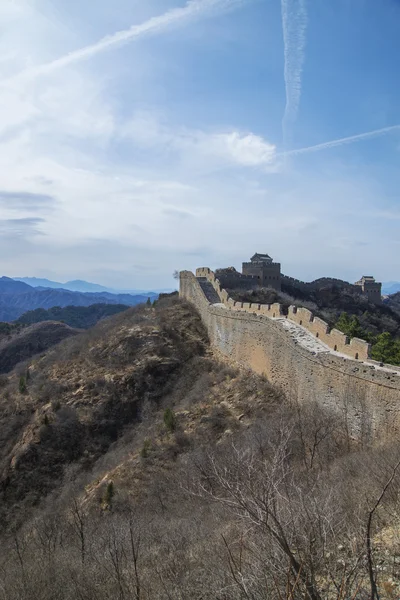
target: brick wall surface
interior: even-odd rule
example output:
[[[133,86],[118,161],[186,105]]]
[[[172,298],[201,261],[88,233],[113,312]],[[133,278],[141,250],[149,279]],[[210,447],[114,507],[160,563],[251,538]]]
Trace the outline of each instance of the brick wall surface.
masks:
[[[207,301],[195,276],[190,272],[182,272],[180,280],[180,294],[195,305],[207,327],[211,343],[222,355],[240,365],[267,376],[270,381],[281,388],[287,394],[300,402],[316,401],[330,410],[342,415],[350,425],[353,437],[363,436],[366,440],[385,435],[400,433],[400,381],[399,370],[394,367],[386,371],[377,369],[374,365],[344,358],[327,352],[316,354],[297,344],[280,322],[270,317],[280,315],[280,305],[264,305],[252,304],[243,308],[229,298],[224,306],[212,305]],[[337,330],[327,333],[328,325],[318,318],[308,321],[310,331],[322,339],[331,337],[331,343],[335,342],[340,352],[344,347],[349,355],[359,356],[365,352],[365,341],[354,339],[346,343],[346,336]],[[299,313],[306,319],[311,318],[308,310],[291,308],[290,317],[294,315],[299,319]],[[206,276],[212,278],[212,272],[200,271]]]

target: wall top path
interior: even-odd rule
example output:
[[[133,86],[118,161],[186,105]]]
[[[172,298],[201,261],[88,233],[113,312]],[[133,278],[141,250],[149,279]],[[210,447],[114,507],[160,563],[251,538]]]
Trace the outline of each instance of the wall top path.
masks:
[[[363,361],[370,361],[370,346],[366,341],[356,338],[349,339],[345,334],[335,329],[331,330],[328,324],[320,318],[314,316],[312,312],[307,309],[302,307],[290,306],[288,312],[286,319],[303,328],[313,336],[321,343],[326,345],[328,350],[341,354],[354,360]],[[208,267],[196,268],[196,277],[206,278],[212,284],[220,299],[221,304],[232,311],[239,311],[266,316],[272,319],[280,319],[284,316],[282,307],[278,302],[270,305],[254,303],[245,303],[237,301],[229,297],[227,291],[222,288],[218,279],[216,279],[214,272]],[[397,372],[397,368],[390,365],[385,365],[382,367]],[[186,275],[193,277],[192,272],[183,272],[182,277]]]
[[[210,302],[205,291],[211,285],[204,285],[204,279],[210,282],[214,289],[218,289],[219,284],[210,270],[202,269],[197,278],[189,271],[180,273],[180,295],[193,303],[199,312],[208,332],[212,346],[221,358],[227,359],[237,365],[264,375],[286,395],[300,404],[315,402],[335,414],[346,423],[346,430],[352,438],[381,442],[385,436],[394,436],[397,440],[400,433],[400,369],[387,365],[383,367],[371,361],[361,361],[329,348],[322,339],[324,335],[333,337],[336,342],[350,346],[341,332],[331,332],[324,321],[311,318],[309,311],[303,313],[291,307],[292,316],[300,321],[304,316],[308,328],[283,315],[279,315],[279,305],[263,305],[237,302],[228,297],[226,301]],[[315,351],[317,345],[321,345],[321,351]]]

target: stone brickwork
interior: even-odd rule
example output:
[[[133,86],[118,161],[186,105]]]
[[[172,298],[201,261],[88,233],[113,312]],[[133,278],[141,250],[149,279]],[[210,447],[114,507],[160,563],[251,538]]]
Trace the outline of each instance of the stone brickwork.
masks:
[[[280,387],[291,397],[301,402],[315,401],[342,415],[351,426],[352,435],[372,439],[379,435],[400,434],[400,370],[395,367],[381,369],[374,361],[362,362],[355,357],[366,359],[368,354],[368,345],[362,340],[348,340],[346,336],[337,330],[330,331],[327,324],[312,315],[307,309],[290,307],[290,315],[283,317],[280,304],[264,305],[236,302],[225,294],[211,269],[197,269],[196,276],[207,278],[221,299],[219,304],[209,304],[196,277],[190,272],[182,272],[180,276],[180,295],[194,303],[207,327],[211,343],[223,356],[268,377],[271,382]],[[292,323],[299,329],[300,321],[303,328],[324,344],[348,356],[348,358],[329,352],[313,352],[300,345],[284,325]]]
[[[304,307],[289,306],[287,318],[306,329],[323,343],[327,345],[331,350],[342,353],[351,358],[358,360],[367,360],[369,357],[370,345],[363,340],[356,338],[350,340],[345,334],[335,329],[330,330],[328,324],[318,317],[314,317],[313,313]],[[222,303],[226,304],[230,310],[255,312],[273,318],[277,318],[283,316],[283,310],[280,304],[276,303],[271,305],[255,304],[240,302],[230,299],[227,291],[223,289],[219,280],[211,270],[207,268],[201,268],[196,270],[196,277],[206,277],[213,286],[217,293]]]

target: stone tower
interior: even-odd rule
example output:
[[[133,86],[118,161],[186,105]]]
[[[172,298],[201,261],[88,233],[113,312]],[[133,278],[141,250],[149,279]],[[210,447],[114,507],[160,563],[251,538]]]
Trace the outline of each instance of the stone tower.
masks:
[[[273,259],[267,254],[255,253],[249,262],[244,262],[242,265],[242,271],[243,275],[254,276],[258,277],[259,285],[263,287],[270,287],[279,291],[281,290],[281,264],[273,262]]]
[[[376,304],[380,304],[382,302],[381,291],[382,284],[375,281],[375,278],[371,276],[364,276],[358,281],[354,283],[362,288],[362,292],[367,295],[369,301]]]

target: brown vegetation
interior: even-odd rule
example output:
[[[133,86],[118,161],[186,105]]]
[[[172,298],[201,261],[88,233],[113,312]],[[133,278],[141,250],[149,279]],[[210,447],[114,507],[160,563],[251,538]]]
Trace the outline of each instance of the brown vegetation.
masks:
[[[0,547],[0,598],[10,600],[132,600],[245,600],[355,599],[398,598],[400,569],[398,448],[390,440],[374,449],[349,438],[346,423],[315,405],[295,407],[263,378],[225,366],[212,357],[200,318],[188,303],[165,299],[154,308],[132,309],[63,344],[29,366],[30,370],[11,374],[1,390],[2,543]],[[20,393],[18,384],[21,374],[26,380],[26,392]]]
[[[30,359],[35,355],[44,352],[50,348],[63,340],[79,333],[78,331],[62,323],[52,322],[40,323],[27,327],[16,324],[12,326],[7,334],[3,334],[0,338],[0,373],[6,373],[11,371],[19,362]]]

